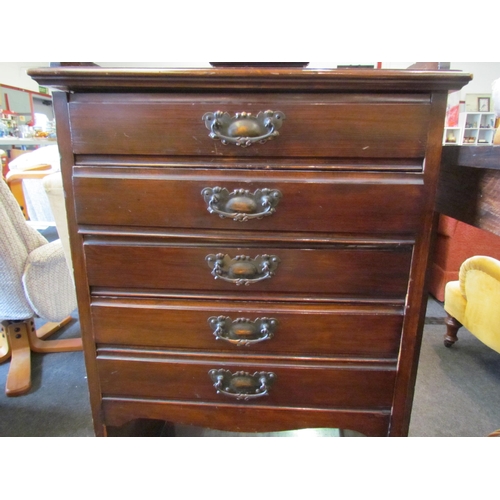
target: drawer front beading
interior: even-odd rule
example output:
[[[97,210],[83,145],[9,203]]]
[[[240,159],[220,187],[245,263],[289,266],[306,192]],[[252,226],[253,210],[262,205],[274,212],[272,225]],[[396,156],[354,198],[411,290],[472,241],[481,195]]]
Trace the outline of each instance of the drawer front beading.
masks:
[[[73,182],[76,195],[75,208],[78,223],[92,225],[112,224],[117,226],[249,230],[270,232],[285,231],[380,234],[414,234],[421,223],[424,188],[422,176],[417,174],[366,173],[362,174],[339,173],[316,175],[304,172],[230,172],[206,171],[202,173],[194,169],[155,169],[75,167]]]
[[[258,404],[282,406],[302,406],[357,408],[387,408],[391,405],[396,371],[394,367],[388,368],[368,367],[352,365],[344,366],[305,364],[293,366],[289,364],[241,362],[226,360],[211,360],[161,357],[152,359],[128,358],[124,355],[102,355],[98,354],[97,361],[102,389],[104,396],[136,397],[166,399],[230,402],[252,404],[255,400]],[[236,400],[236,394],[246,393],[260,396]],[[219,375],[223,375],[219,385]]]
[[[93,287],[105,287],[131,289],[192,290],[212,292],[243,291],[248,294],[261,292],[302,294],[307,293],[330,295],[403,298],[406,294],[412,253],[412,245],[383,248],[365,248],[361,245],[350,248],[303,249],[275,248],[245,248],[217,246],[217,248],[177,245],[136,243],[132,241],[124,243],[103,242],[88,242],[84,246],[89,285]],[[213,275],[210,267],[207,263],[207,256],[216,254],[232,256],[245,255],[254,259],[260,255],[272,255],[279,259],[279,264],[272,274],[262,271],[266,279],[256,279],[245,281],[249,285],[241,287],[237,276],[227,281]]]
[[[111,299],[95,298],[91,307],[94,338],[98,344],[154,347],[203,352],[224,352],[238,354],[258,353],[264,355],[339,356],[372,357],[386,359],[396,359],[399,347],[403,318],[403,307],[368,305],[297,304],[261,303],[250,304],[234,300],[187,300],[177,299],[163,300],[115,298]]]
[[[194,94],[185,99],[166,94],[115,95],[97,94],[75,95],[68,106],[72,127],[72,147],[75,154],[105,154],[207,156],[308,157],[399,158],[424,157],[427,140],[427,130],[430,117],[430,95],[390,94],[329,94],[309,95],[305,94],[232,96],[198,95]],[[256,117],[267,110],[277,110],[272,115],[274,126],[266,127],[262,136],[262,127],[240,127],[253,137],[237,139],[238,133],[227,134],[227,127],[211,132],[207,130],[204,117],[219,112],[232,118],[243,112]],[[280,136],[273,135],[282,119],[275,119],[277,113],[287,117]],[[238,141],[244,146],[250,141],[251,147],[240,147],[230,143]],[[223,139],[228,145],[212,138],[211,134]],[[262,139],[264,145],[258,140],[252,144],[253,138]]]

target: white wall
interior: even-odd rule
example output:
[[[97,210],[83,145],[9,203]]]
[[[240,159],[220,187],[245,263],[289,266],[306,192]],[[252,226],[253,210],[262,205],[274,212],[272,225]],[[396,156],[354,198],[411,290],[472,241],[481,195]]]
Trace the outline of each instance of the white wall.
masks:
[[[452,62],[450,69],[455,70],[459,70],[473,74],[473,80],[461,90],[461,100],[465,100],[465,94],[491,94],[493,81],[500,78],[500,62]]]
[[[0,84],[3,84],[38,92],[39,84],[26,74],[27,70],[31,68],[42,67],[47,67],[51,63],[45,62],[0,62]]]

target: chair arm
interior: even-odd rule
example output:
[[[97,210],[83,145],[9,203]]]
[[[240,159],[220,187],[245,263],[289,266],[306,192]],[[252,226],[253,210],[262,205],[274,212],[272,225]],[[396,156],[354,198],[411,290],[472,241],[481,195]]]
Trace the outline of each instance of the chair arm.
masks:
[[[70,314],[77,307],[74,283],[65,257],[61,241],[57,240],[34,249],[28,256],[22,279],[27,298],[36,314],[50,321],[59,321]]]
[[[29,167],[24,170],[11,170],[7,173],[5,178],[8,184],[12,182],[17,180],[30,179],[39,179],[44,177],[51,173],[52,167],[50,164],[40,164],[30,167]]]
[[[24,184],[23,181],[32,182],[33,179],[42,179],[52,173],[54,170],[51,164],[41,163],[17,170],[10,170],[6,175],[5,179],[10,189],[22,210],[25,218],[29,219],[38,213],[34,207],[33,202],[29,203],[30,200],[26,197],[23,187]],[[33,209],[33,214],[28,212]]]
[[[488,275],[500,283],[500,261],[491,257],[485,256],[474,256],[465,260],[460,267],[459,276],[460,290],[463,296],[466,297],[466,281],[468,272],[473,271],[481,271]]]

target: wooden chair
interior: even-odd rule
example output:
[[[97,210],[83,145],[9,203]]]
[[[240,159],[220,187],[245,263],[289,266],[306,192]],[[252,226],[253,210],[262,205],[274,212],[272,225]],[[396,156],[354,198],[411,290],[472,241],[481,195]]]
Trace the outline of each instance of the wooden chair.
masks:
[[[53,222],[53,215],[50,208],[50,204],[42,184],[42,179],[47,175],[51,173],[60,171],[60,156],[57,144],[50,144],[18,156],[9,162],[9,171],[5,177],[8,184],[22,209],[26,219],[33,221]]]
[[[29,220],[30,218],[23,188],[23,180],[28,179],[42,179],[50,173],[52,168],[51,164],[38,164],[21,171],[9,171],[5,178],[10,189],[19,205],[26,220]]]

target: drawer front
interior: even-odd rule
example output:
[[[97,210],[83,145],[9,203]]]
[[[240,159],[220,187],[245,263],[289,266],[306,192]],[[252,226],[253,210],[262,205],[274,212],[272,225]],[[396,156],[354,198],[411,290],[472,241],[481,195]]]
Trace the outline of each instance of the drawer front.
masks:
[[[419,226],[424,196],[422,176],[415,174],[323,174],[291,173],[198,172],[185,169],[159,169],[146,172],[131,168],[81,168],[75,168],[74,180],[76,216],[79,224],[156,227],[272,231],[314,231],[334,233],[359,233],[382,234],[395,233],[414,234]]]
[[[427,140],[427,129],[430,116],[430,95],[384,95],[338,94],[313,95],[297,94],[277,95],[199,95],[177,96],[165,94],[77,94],[72,96],[69,107],[73,152],[77,154],[116,154],[204,156],[307,157],[371,157],[402,158],[423,157]],[[223,136],[232,139],[240,134],[255,137],[263,137],[275,130],[252,122],[247,126],[235,117],[237,113],[249,113],[256,117],[267,110],[278,112],[285,116],[275,138],[264,143],[257,142],[246,148],[230,144],[224,145],[222,140],[209,137],[210,131],[203,117],[208,113],[222,112],[228,114],[229,127],[223,129]]]
[[[103,396],[134,397],[142,398],[229,402],[283,406],[299,406],[362,408],[389,408],[392,401],[395,373],[395,369],[347,365],[346,366],[308,365],[293,366],[275,363],[270,364],[215,360],[207,360],[163,357],[144,359],[98,355],[97,361]],[[214,386],[220,374],[223,379],[220,393]],[[253,394],[260,393],[248,399],[237,399],[237,394]],[[260,376],[261,372],[265,380],[260,380]],[[240,378],[235,375],[242,371]]]
[[[409,245],[384,249],[346,248],[312,249],[264,248],[206,247],[173,246],[138,243],[109,244],[88,243],[84,245],[89,285],[93,287],[106,287],[132,289],[190,290],[215,292],[228,291],[248,294],[254,292],[285,293],[307,293],[349,296],[390,297],[405,297],[413,248]]]
[[[259,303],[252,305],[235,301],[218,302],[173,300],[167,301],[156,301],[117,299],[95,299],[91,307],[94,338],[98,344],[122,345],[225,352],[242,354],[246,353],[345,356],[396,358],[399,347],[403,317],[402,308],[377,306],[296,305]]]

